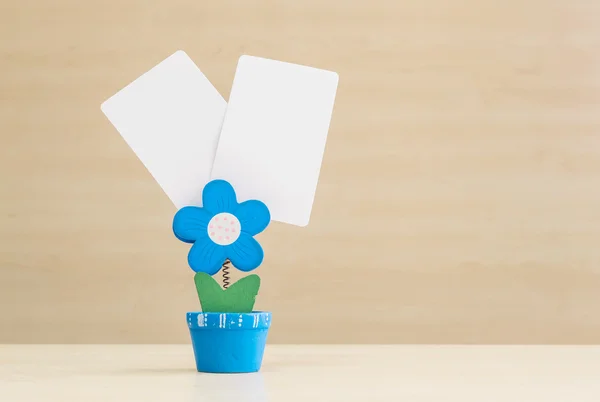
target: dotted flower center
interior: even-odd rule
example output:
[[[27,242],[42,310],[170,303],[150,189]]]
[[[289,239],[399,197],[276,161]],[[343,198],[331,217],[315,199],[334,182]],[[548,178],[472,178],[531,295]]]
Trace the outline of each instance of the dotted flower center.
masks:
[[[213,242],[219,245],[224,246],[232,244],[239,238],[241,229],[240,221],[233,215],[229,213],[219,213],[213,217],[210,221],[207,229],[209,237]]]

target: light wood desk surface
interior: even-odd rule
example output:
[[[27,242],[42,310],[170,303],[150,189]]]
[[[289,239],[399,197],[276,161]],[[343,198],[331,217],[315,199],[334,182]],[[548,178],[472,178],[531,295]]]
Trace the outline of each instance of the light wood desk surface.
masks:
[[[600,401],[600,347],[586,346],[303,346],[268,345],[261,373],[238,375],[213,375],[198,373],[194,370],[192,350],[189,345],[35,346],[0,345],[0,401],[145,401],[244,402],[345,401],[445,401],[477,402],[508,401]]]

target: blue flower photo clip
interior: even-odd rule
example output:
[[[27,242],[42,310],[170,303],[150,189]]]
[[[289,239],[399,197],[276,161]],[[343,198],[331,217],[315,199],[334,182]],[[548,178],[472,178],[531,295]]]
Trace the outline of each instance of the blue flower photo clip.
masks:
[[[262,201],[250,200],[239,203],[234,189],[229,182],[220,179],[211,181],[202,190],[202,207],[188,206],[181,208],[175,215],[173,222],[173,232],[180,241],[192,244],[188,257],[188,265],[195,273],[194,280],[203,312],[226,312],[247,313],[252,312],[260,284],[260,278],[255,274],[247,276],[229,286],[229,267],[231,263],[239,271],[248,272],[260,266],[264,257],[263,249],[254,236],[264,231],[271,221],[270,211]],[[212,276],[223,269],[223,289]]]

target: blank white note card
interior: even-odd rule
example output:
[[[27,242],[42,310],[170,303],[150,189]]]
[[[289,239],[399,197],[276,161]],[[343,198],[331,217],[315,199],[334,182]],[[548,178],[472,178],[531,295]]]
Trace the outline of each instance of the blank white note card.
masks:
[[[211,178],[228,180],[236,190],[239,200],[256,199],[263,201],[269,208],[272,220],[305,227],[309,222],[324,153],[338,82],[338,75],[334,72],[278,61],[244,55],[239,59],[216,153]]]
[[[103,103],[100,108],[178,209],[188,205],[201,205],[202,190],[209,180],[227,103],[185,52],[178,51],[144,74]]]

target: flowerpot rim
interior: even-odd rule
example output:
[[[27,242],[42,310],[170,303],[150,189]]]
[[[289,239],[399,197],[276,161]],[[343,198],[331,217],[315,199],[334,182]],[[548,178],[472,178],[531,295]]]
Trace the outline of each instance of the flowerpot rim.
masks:
[[[247,313],[237,313],[231,312],[227,313],[211,312],[203,312],[188,312],[186,315],[188,326],[190,330],[201,329],[240,330],[264,330],[270,328],[271,320],[271,313],[264,311],[255,311]]]

